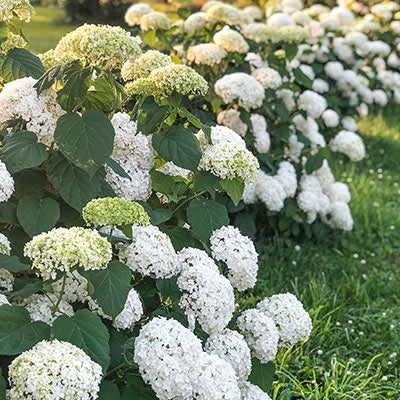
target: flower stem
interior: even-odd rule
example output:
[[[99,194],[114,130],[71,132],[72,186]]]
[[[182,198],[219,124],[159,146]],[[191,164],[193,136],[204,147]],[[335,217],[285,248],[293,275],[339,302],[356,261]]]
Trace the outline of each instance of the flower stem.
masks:
[[[60,304],[62,297],[64,293],[65,287],[66,282],[67,274],[65,271],[63,277],[62,285],[59,297],[58,298],[57,302],[54,307],[52,312],[52,316],[56,316],[55,315],[58,310],[58,308]]]

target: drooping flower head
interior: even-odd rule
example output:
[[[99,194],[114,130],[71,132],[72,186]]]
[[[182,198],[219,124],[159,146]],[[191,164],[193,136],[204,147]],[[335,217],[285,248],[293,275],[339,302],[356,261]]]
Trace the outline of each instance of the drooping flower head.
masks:
[[[103,226],[109,225],[110,226],[117,226],[130,225],[145,226],[150,224],[150,219],[147,213],[144,209],[143,206],[136,202],[123,198],[116,198],[106,197],[108,198],[93,199],[86,205],[82,211],[82,215],[88,226],[96,224]]]
[[[138,58],[142,52],[138,40],[129,33],[120,27],[116,27],[105,25],[85,24],[69,33],[62,38],[55,49],[54,55],[59,58],[70,56],[81,60],[87,65],[109,69],[120,69],[126,60]]]
[[[13,360],[9,368],[9,379],[11,387],[8,395],[10,400],[24,400],[29,399],[33,400],[54,399],[84,399],[97,398],[100,387],[102,372],[101,366],[93,361],[83,350],[67,342],[53,340],[40,342],[31,349],[23,353]]]
[[[111,244],[96,231],[80,227],[73,227],[71,228],[56,228],[46,233],[42,233],[32,238],[32,240],[25,244],[24,251],[24,255],[32,260],[32,268],[36,268],[36,274],[44,279],[55,278],[57,271],[68,272],[76,266],[80,266],[86,270],[105,269],[112,257],[112,253]]]
[[[128,95],[136,95],[140,94],[145,95],[152,95],[156,97],[167,97],[175,92],[184,95],[192,94],[197,95],[205,95],[208,89],[208,85],[204,78],[191,68],[184,65],[173,64],[153,70],[147,78],[141,78],[129,83],[124,87]]]
[[[156,50],[149,50],[141,55],[140,57],[134,60],[128,60],[123,66],[121,71],[121,75],[125,81],[135,80],[140,78],[144,78],[148,77],[153,70],[172,64],[171,57]]]

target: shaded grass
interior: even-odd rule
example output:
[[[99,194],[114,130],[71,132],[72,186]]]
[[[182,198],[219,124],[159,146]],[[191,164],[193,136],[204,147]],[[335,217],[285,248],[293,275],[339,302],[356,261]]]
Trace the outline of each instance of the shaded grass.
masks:
[[[317,243],[308,242],[298,243],[302,249],[297,252],[285,242],[277,238],[268,242],[258,241],[258,249],[261,255],[259,276],[260,280],[253,295],[247,300],[251,303],[273,293],[289,291],[297,295],[312,315],[314,327],[313,332],[308,342],[286,351],[281,351],[277,360],[277,379],[273,399],[280,399],[284,389],[290,389],[293,399],[333,400],[340,399],[400,399],[400,289],[399,253],[400,233],[400,165],[397,158],[400,153],[400,108],[386,109],[383,115],[370,116],[360,121],[359,129],[365,140],[368,150],[368,158],[357,164],[346,163],[335,165],[334,172],[338,180],[349,183],[352,194],[351,208],[355,222],[355,229],[347,234],[335,232]]]

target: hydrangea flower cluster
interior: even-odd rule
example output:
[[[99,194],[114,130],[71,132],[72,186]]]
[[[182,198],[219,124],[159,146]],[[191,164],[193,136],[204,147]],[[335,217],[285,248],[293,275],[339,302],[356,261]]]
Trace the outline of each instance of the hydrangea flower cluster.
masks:
[[[340,152],[346,155],[352,161],[359,161],[363,159],[366,155],[366,151],[365,146],[362,139],[359,135],[355,133],[350,131],[342,130],[332,139],[329,145],[331,150],[335,152]]]
[[[164,14],[160,12],[154,11],[146,13],[140,18],[140,25],[141,29],[145,32],[151,30],[163,30],[167,31],[167,30],[171,29],[171,22],[168,17]]]
[[[148,4],[144,3],[135,3],[130,6],[127,10],[125,14],[125,21],[129,26],[133,26],[141,24],[140,23],[141,17],[146,14],[150,13],[154,11]]]
[[[121,248],[119,252],[119,259],[129,267],[134,272],[138,272],[144,275],[153,275],[158,278],[168,278],[177,274],[180,270],[180,266],[178,262],[177,256],[170,239],[168,235],[160,231],[158,227],[151,225],[146,226],[132,226],[132,243]]]
[[[238,228],[231,226],[223,226],[212,233],[210,240],[212,255],[216,260],[225,262],[229,271],[229,279],[233,287],[241,291],[254,287],[257,279],[258,265],[258,256],[253,243],[249,238],[241,234]]]
[[[6,166],[1,160],[0,162],[0,202],[4,202],[6,201],[10,198],[14,191],[14,180],[8,171]]]
[[[192,63],[203,65],[213,66],[217,64],[220,64],[223,59],[227,56],[227,52],[219,46],[213,43],[203,43],[205,44],[200,44],[190,47],[187,53],[187,59]]]
[[[139,57],[142,53],[139,42],[136,38],[132,37],[130,33],[119,27],[104,25],[85,24],[66,35],[58,43],[54,51],[54,55],[58,58],[69,56],[82,60],[86,64],[95,67],[100,67],[106,69],[121,69],[122,65],[129,59],[134,59]]]
[[[21,119],[26,122],[26,129],[35,133],[38,137],[38,141],[43,143],[48,146],[51,146],[54,140],[54,132],[58,118],[65,113],[56,101],[56,94],[55,90],[51,88],[43,92],[39,96],[34,86],[37,81],[30,77],[25,77],[5,84],[0,94],[0,124],[4,124],[13,119]]]
[[[220,47],[229,52],[236,52],[240,54],[248,52],[249,46],[243,37],[240,33],[230,28],[226,28],[216,33],[213,38],[214,42]]]
[[[89,400],[98,396],[102,374],[101,366],[93,361],[84,351],[69,343],[56,340],[40,342],[13,360],[9,368],[9,379],[11,387],[7,398],[11,400],[24,400],[28,398],[33,400],[54,399],[76,399]]]
[[[29,22],[31,17],[34,13],[34,10],[29,1],[30,0],[2,0],[2,2],[0,5],[0,21],[11,21],[15,14],[21,21],[25,21]]]
[[[83,218],[88,226],[96,224],[103,226],[117,226],[130,225],[145,226],[150,224],[150,219],[147,213],[141,204],[122,198],[116,198],[106,197],[108,198],[93,199],[83,208],[82,213]]]
[[[32,260],[32,267],[36,269],[36,274],[44,279],[55,279],[57,271],[68,272],[77,266],[81,266],[86,270],[93,270],[106,268],[112,256],[111,244],[96,231],[79,227],[73,227],[71,228],[56,228],[46,233],[42,233],[36,236],[29,242],[25,244],[24,251],[24,255]]]

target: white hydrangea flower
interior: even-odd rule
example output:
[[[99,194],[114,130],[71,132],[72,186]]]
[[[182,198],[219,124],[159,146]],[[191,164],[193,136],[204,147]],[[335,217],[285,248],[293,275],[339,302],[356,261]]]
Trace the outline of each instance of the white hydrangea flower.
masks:
[[[354,223],[348,204],[342,201],[336,201],[331,204],[330,217],[327,222],[332,228],[337,229],[341,229],[346,231],[350,231],[353,229]]]
[[[232,143],[242,148],[246,148],[246,144],[244,140],[234,131],[228,127],[221,125],[218,125],[211,127],[211,141],[212,145],[216,145],[220,143],[228,143],[226,142]],[[209,145],[207,139],[203,131],[201,130],[195,135],[199,141],[201,147],[204,151]]]
[[[229,110],[224,110],[220,112],[217,116],[217,120],[218,124],[224,125],[228,127],[234,131],[241,136],[245,136],[247,132],[248,127],[240,118],[240,112],[234,109],[227,109]]]
[[[223,77],[216,81],[214,88],[216,94],[222,98],[225,104],[233,103],[236,99],[240,107],[247,109],[252,109],[260,107],[262,105],[265,95],[265,91],[262,85],[252,76],[241,72],[224,75]]]
[[[220,332],[225,328],[231,319],[235,308],[235,303],[233,289],[228,280],[223,276],[213,267],[209,267],[210,261],[206,260],[201,262],[205,257],[200,258],[197,254],[198,263],[193,264],[185,259],[192,257],[193,249],[187,248],[182,250],[178,253],[178,257],[181,262],[182,271],[176,282],[183,293],[179,303],[190,320],[196,319],[199,323],[203,330],[210,334],[214,332]]]
[[[19,20],[29,22],[32,15],[35,14],[34,10],[29,1],[30,0],[2,0],[0,7],[0,21],[4,21],[7,22],[12,20],[16,15]]]
[[[290,112],[294,110],[296,106],[296,102],[294,98],[294,94],[292,90],[288,89],[281,89],[276,92],[277,97],[283,102],[287,110]]]
[[[346,155],[350,160],[354,162],[362,160],[366,156],[366,151],[364,143],[362,139],[359,135],[355,133],[350,131],[342,130],[330,141],[330,149],[334,152],[340,152]]]
[[[223,226],[212,233],[210,240],[212,255],[216,260],[225,262],[229,271],[229,280],[234,287],[241,291],[254,287],[257,279],[258,265],[258,255],[251,239],[241,234],[238,228],[231,226]]]
[[[205,25],[206,21],[206,12],[201,11],[192,14],[185,20],[184,25],[184,29],[187,33],[192,35],[193,34],[198,30],[202,29]]]
[[[270,396],[266,393],[262,391],[259,387],[248,382],[245,382],[240,385],[242,400],[271,400]]]
[[[133,238],[131,244],[122,246],[119,252],[119,260],[124,263],[134,272],[138,272],[144,275],[154,275],[158,278],[168,278],[179,273],[179,265],[176,253],[173,247],[170,239],[167,234],[163,233],[157,226],[150,225],[148,226],[132,226],[132,232]]]
[[[286,161],[282,161],[279,166],[277,173],[274,177],[281,185],[285,192],[287,198],[293,198],[296,192],[297,188],[297,176],[296,171],[294,167],[290,162]]]
[[[260,170],[256,187],[256,191],[258,199],[263,202],[268,210],[277,212],[283,208],[286,197],[286,193],[284,189],[280,183],[275,177],[268,175],[264,172]]]
[[[227,142],[221,142],[214,145],[208,146],[204,152],[199,165],[199,169],[208,171],[223,179],[229,179],[231,180],[237,178],[246,183],[255,181],[257,177],[257,171],[259,167],[257,159],[250,151],[238,144]]]
[[[374,4],[370,9],[371,13],[382,19],[383,21],[387,22],[391,20],[393,16],[393,14],[388,7],[381,3],[377,3],[379,4]]]
[[[379,106],[384,107],[386,106],[388,102],[388,98],[386,94],[383,90],[379,89],[377,89],[372,91],[373,95],[374,102],[379,105]]]
[[[238,32],[232,29],[225,27],[214,35],[213,39],[215,43],[220,47],[229,52],[242,54],[248,52],[249,48],[248,44],[242,35]]]
[[[97,398],[102,377],[102,369],[100,365],[91,360],[89,356],[81,349],[69,343],[56,340],[48,341],[44,340],[35,345],[32,349],[26,351],[13,360],[9,368],[9,380],[11,388],[8,394],[8,400],[50,400],[76,399],[87,400]]]
[[[0,233],[0,254],[6,255],[10,255],[11,247],[11,245],[9,239],[4,234]],[[0,167],[2,163],[1,162]]]
[[[8,300],[6,296],[0,293],[0,307],[6,304],[7,305],[11,305]]]
[[[386,43],[382,41],[378,40],[373,40],[375,41],[371,41],[367,42],[367,50],[366,50],[371,56],[376,55],[388,56],[390,54],[391,50],[390,46]]]
[[[57,96],[55,90],[51,88],[38,95],[37,91],[34,87],[37,81],[30,77],[25,77],[5,84],[0,94],[0,125],[5,123],[9,120],[21,118],[26,124],[26,129],[35,133],[38,137],[38,141],[43,143],[48,146],[51,146],[54,140],[54,131],[59,117],[65,113],[56,101]]]
[[[335,178],[332,172],[328,162],[325,158],[321,167],[313,172],[313,174],[318,180],[321,187],[324,192],[328,191],[330,186],[335,183]]]
[[[330,12],[330,17],[336,19],[339,23],[341,26],[346,25],[352,25],[355,19],[354,15],[352,11],[344,7],[334,7]]]
[[[319,127],[317,123],[313,118],[309,117],[308,116],[306,120],[301,114],[296,114],[292,120],[298,130],[311,141],[311,148],[317,148],[318,146],[325,147],[326,145],[325,139],[323,135],[319,131]]]
[[[253,5],[248,5],[250,6],[246,6],[243,10],[243,14],[244,13],[248,15],[254,20],[262,20],[263,18],[263,14],[262,10],[258,7]]]
[[[242,200],[243,200],[245,204],[254,204],[258,201],[257,188],[257,183],[255,182],[253,183],[245,184],[244,191],[242,196]]]
[[[193,398],[194,386],[196,384],[198,375],[197,371],[199,360],[203,353],[201,341],[189,330],[174,319],[167,319],[163,317],[156,317],[141,328],[139,335],[135,340],[134,355],[134,361],[138,364],[140,373],[146,383],[150,384],[157,396],[160,400],[185,399]]]
[[[339,202],[337,201],[348,203],[351,201],[351,195],[347,184],[340,182],[335,182],[329,186],[326,192],[332,203],[333,202]]]
[[[251,371],[251,357],[250,350],[243,336],[238,332],[226,329],[220,333],[214,334],[209,337],[205,345],[205,351],[209,354],[216,355],[228,362],[229,362],[235,371],[238,380],[242,381],[247,379]]]
[[[278,12],[279,13],[272,14],[267,20],[267,26],[279,28],[285,26],[291,26],[296,24],[294,20],[292,19],[290,15]]]
[[[309,117],[314,118],[319,118],[322,114],[327,108],[327,102],[325,98],[317,93],[309,90],[306,90],[299,96],[298,101],[298,106],[300,110],[306,111]]]
[[[304,143],[300,142],[295,134],[291,134],[289,137],[288,141],[289,143],[289,147],[286,151],[287,156],[293,161],[295,162],[299,162],[302,149],[305,147]]]
[[[61,300],[58,306],[58,310],[53,316],[53,310],[58,300],[58,294],[48,293],[46,294],[34,294],[27,298],[22,301],[20,305],[24,306],[29,313],[33,321],[41,321],[51,326],[56,318],[60,315],[64,314],[70,316],[74,315],[74,311],[71,305],[64,300]]]
[[[320,94],[321,94],[325,93],[329,91],[329,83],[322,79],[318,78],[314,80],[312,84],[312,90]]]
[[[302,64],[299,67],[299,68],[303,73],[305,75],[311,80],[313,81],[315,78],[315,72],[314,72],[312,67],[308,65]]]
[[[94,270],[106,268],[112,257],[112,251],[111,244],[96,231],[80,227],[65,228],[61,227],[52,229],[51,231],[34,236],[31,241],[25,244],[24,249],[24,256],[32,259],[32,267],[37,269],[36,274],[44,279],[55,279],[57,271],[68,272],[77,265],[81,266],[85,270]]]
[[[0,291],[12,291],[13,289],[15,279],[12,273],[7,270],[3,268],[0,268]]]
[[[125,22],[130,26],[140,25],[140,20],[142,16],[153,11],[154,11],[148,4],[144,3],[135,3],[137,4],[132,4],[127,10],[125,14]]]
[[[196,394],[194,398],[198,400],[208,400],[212,399],[227,400],[241,400],[240,390],[238,384],[235,372],[230,363],[215,355],[203,354],[198,361],[198,382],[196,386]]]
[[[290,347],[308,338],[312,330],[312,320],[300,301],[292,293],[284,293],[271,296],[258,303],[257,308],[271,317],[275,323],[279,332],[279,344],[285,347]]]
[[[266,363],[275,359],[278,349],[279,335],[279,331],[272,318],[258,309],[250,309],[243,312],[239,317],[237,321],[237,325],[244,336],[247,343],[250,348],[253,355],[259,359],[262,363]]]
[[[242,11],[231,5],[220,2],[213,2],[209,7],[203,8],[203,11],[206,11],[206,20],[213,24],[219,22],[224,23],[230,26],[241,26],[252,22],[251,17],[244,13]]]
[[[184,270],[201,265],[205,268],[214,270],[215,272],[219,273],[219,270],[213,259],[203,250],[195,248],[184,248],[178,252],[178,260],[181,266],[180,269]]]
[[[227,56],[227,52],[223,48],[216,44],[212,43],[205,43],[201,44],[198,44],[194,46],[190,47],[187,53],[187,60],[195,64],[213,66],[217,64],[220,64],[223,59]]]
[[[173,176],[179,176],[186,180],[192,179],[193,175],[193,171],[188,170],[184,168],[180,167],[176,165],[172,162],[166,162],[166,163],[156,169],[166,175]]]
[[[254,147],[258,153],[266,153],[269,151],[271,142],[270,135],[267,129],[267,121],[262,115],[258,114],[251,114],[250,120],[251,120],[253,132],[254,140]]]
[[[281,86],[282,82],[282,79],[279,73],[279,72],[272,68],[262,67],[264,68],[259,68],[255,70],[252,72],[252,76],[256,78],[262,85],[265,89],[276,89]]]
[[[325,74],[330,78],[336,80],[337,80],[343,75],[344,71],[344,69],[343,64],[337,61],[329,61],[329,62],[325,64],[324,69]]]
[[[88,283],[87,279],[80,275],[76,270],[72,272],[68,272],[65,282],[64,289],[64,293],[62,299],[68,303],[73,303],[78,301],[83,303],[89,298],[87,287],[88,287]],[[52,284],[53,289],[55,293],[60,293],[62,286],[62,278]]]
[[[352,117],[351,116],[347,116],[343,118],[342,118],[341,122],[343,126],[344,129],[348,131],[356,132],[358,128],[356,120]]]
[[[328,109],[324,111],[322,115],[322,118],[326,127],[334,127],[338,126],[339,122],[339,116],[336,111],[335,111],[331,109]]]
[[[119,329],[133,329],[134,325],[140,320],[143,314],[143,307],[139,295],[136,290],[132,288],[129,292],[123,309],[120,314],[117,315],[113,322],[113,326]]]

